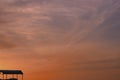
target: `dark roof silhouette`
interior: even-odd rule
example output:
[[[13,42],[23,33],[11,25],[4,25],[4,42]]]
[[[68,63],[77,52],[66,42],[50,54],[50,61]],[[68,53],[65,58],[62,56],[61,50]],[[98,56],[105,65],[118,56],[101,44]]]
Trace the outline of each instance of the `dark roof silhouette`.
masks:
[[[5,74],[22,74],[24,73],[20,70],[0,70],[0,73]]]

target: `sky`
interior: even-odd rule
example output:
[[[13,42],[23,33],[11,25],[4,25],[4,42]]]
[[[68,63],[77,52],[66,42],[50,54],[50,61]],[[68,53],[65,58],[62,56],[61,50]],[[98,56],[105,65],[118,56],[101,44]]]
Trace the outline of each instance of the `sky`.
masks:
[[[23,70],[24,74],[24,80],[31,80],[35,79],[40,80],[120,80],[120,0],[0,0],[0,69],[19,69]]]

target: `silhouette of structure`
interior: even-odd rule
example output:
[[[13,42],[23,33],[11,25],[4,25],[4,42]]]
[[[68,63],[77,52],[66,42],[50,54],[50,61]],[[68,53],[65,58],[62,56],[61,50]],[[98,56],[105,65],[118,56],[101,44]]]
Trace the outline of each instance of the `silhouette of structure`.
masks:
[[[19,75],[21,75],[21,79],[23,80],[23,72],[20,70],[0,70],[0,74],[2,75],[2,79],[0,79],[1,80],[18,80],[19,79]],[[8,78],[8,75],[12,75],[12,77],[10,78]]]

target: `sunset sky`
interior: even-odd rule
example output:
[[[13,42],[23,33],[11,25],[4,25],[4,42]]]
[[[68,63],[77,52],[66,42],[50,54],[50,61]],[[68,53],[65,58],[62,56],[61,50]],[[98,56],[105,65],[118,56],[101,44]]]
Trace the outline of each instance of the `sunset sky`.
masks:
[[[24,71],[24,76],[25,76],[24,80],[120,80],[120,0],[0,0],[0,69],[20,69]]]

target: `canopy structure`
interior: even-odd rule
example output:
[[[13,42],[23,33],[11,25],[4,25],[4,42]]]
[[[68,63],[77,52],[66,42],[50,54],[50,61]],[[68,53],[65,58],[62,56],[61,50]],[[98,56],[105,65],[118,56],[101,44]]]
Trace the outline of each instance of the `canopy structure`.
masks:
[[[23,72],[20,70],[0,70],[0,73],[5,74],[21,74],[22,76]]]
[[[22,80],[23,80],[23,72],[20,70],[0,70],[0,74],[3,75],[2,79],[0,79],[1,80],[18,80],[20,78],[17,76],[22,75]],[[12,75],[12,77],[11,78],[7,75]],[[8,79],[8,77],[9,77],[9,78]]]

